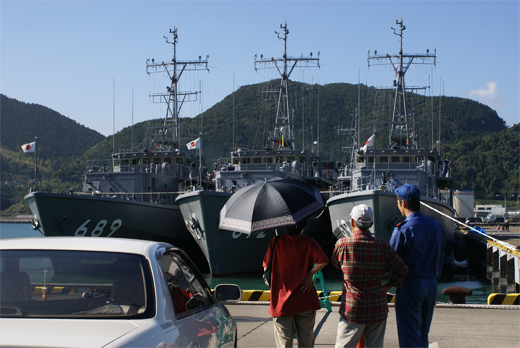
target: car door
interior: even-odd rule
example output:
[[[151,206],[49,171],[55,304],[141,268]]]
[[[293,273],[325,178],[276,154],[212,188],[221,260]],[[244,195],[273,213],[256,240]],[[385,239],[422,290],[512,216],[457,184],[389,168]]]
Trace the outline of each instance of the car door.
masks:
[[[186,254],[178,249],[171,249],[166,251],[159,260],[164,274],[170,295],[170,304],[174,310],[179,332],[178,345],[185,347],[229,347],[233,346],[235,335],[235,328],[231,317],[223,305],[214,302],[209,287],[202,276]]]

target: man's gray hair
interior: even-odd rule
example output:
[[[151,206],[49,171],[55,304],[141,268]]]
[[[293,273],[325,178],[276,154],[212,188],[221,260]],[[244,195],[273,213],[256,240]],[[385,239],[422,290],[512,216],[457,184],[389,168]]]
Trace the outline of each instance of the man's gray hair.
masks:
[[[372,221],[360,221],[360,219],[356,220],[354,222],[357,227],[362,230],[368,230],[370,227],[372,223]]]

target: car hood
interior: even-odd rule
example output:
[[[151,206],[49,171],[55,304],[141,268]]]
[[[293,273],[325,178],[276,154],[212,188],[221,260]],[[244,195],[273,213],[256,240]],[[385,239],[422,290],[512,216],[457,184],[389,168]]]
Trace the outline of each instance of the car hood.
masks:
[[[134,322],[127,320],[99,320],[35,319],[26,318],[22,319],[0,319],[0,342],[1,346],[22,347],[102,347],[138,328]]]

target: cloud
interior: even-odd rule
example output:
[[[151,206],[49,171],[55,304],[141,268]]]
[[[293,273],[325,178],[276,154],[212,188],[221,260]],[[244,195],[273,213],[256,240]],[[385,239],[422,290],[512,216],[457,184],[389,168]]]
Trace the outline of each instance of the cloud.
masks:
[[[493,81],[486,82],[487,89],[481,89],[471,90],[466,97],[474,99],[480,102],[489,106],[494,109],[503,107],[503,103],[498,95],[497,88],[497,83]]]

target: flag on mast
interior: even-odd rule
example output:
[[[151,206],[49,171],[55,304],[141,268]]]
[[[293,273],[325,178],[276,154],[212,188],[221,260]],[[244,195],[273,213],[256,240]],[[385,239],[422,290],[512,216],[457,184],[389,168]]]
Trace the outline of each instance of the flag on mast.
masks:
[[[186,144],[188,150],[197,149],[200,147],[200,137]]]
[[[374,134],[366,141],[365,145],[362,148],[365,153],[366,153],[368,145],[369,146],[373,146],[375,137],[375,134]]]
[[[24,153],[35,152],[36,142],[35,140],[34,142],[28,143],[21,146],[22,149]]]

